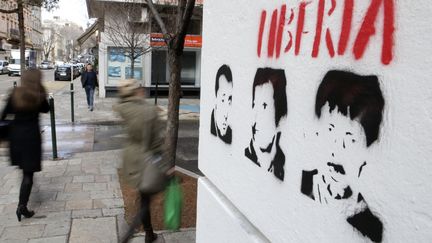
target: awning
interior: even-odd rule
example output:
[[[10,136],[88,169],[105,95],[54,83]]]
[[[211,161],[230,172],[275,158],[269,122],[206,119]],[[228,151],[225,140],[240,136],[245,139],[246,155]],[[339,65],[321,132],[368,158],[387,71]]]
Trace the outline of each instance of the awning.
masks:
[[[77,39],[78,44],[81,45],[89,38],[99,29],[99,23],[97,19],[94,24],[93,24],[79,37]]]

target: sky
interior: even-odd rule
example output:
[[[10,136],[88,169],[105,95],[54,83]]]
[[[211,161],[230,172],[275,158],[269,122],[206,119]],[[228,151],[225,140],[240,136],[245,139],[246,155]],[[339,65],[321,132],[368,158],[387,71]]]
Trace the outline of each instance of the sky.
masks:
[[[86,4],[86,0],[59,0],[59,8],[48,12],[43,8],[42,15],[42,21],[46,19],[53,19],[54,16],[59,16],[63,19],[66,19],[75,23],[81,26],[85,29],[87,28],[87,22],[89,21],[88,16]]]

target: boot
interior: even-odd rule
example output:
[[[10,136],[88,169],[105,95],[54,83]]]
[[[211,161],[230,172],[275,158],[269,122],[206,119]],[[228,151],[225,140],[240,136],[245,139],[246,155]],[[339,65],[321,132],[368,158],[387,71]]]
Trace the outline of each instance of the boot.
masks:
[[[148,229],[146,229],[145,232],[145,243],[151,243],[155,241],[156,241],[157,237],[157,234],[154,233],[152,228]]]
[[[30,218],[35,215],[34,211],[29,211],[27,207],[28,206],[23,205],[19,205],[16,212],[17,217],[19,222],[21,221],[21,217],[23,216],[27,218]]]

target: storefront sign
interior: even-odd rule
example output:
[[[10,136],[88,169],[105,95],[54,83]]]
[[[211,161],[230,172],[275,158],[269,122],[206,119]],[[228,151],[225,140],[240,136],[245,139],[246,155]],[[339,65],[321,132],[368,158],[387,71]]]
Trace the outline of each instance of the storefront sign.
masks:
[[[203,47],[202,46],[202,36],[198,35],[186,35],[185,40],[184,47],[199,48]],[[163,37],[163,34],[159,33],[152,33],[150,37],[151,37],[151,46],[161,47],[162,46],[166,46],[166,44]]]

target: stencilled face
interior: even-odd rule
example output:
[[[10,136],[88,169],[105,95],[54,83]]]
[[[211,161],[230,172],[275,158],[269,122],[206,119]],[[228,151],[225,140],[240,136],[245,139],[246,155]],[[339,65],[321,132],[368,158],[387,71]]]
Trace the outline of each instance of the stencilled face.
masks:
[[[356,185],[367,163],[366,139],[364,131],[360,123],[338,112],[337,108],[330,113],[328,103],[322,110],[320,121],[321,127],[320,131],[315,134],[319,137],[324,149],[325,153],[320,156],[320,167],[318,176],[314,182],[317,186],[319,199],[322,203],[330,203],[329,200],[339,200],[348,199],[355,195],[357,186]]]
[[[276,132],[275,117],[275,108],[273,96],[274,92],[273,87],[271,83],[267,83],[255,87],[255,97],[253,105],[254,123],[252,124],[252,128],[253,138],[257,146],[262,149],[267,149],[268,145],[272,143]]]
[[[219,76],[219,88],[217,92],[215,110],[214,108],[215,115],[216,125],[220,133],[223,137],[225,135],[229,126],[229,114],[231,109],[232,99],[232,93],[233,89],[232,82],[228,82],[225,76]]]

